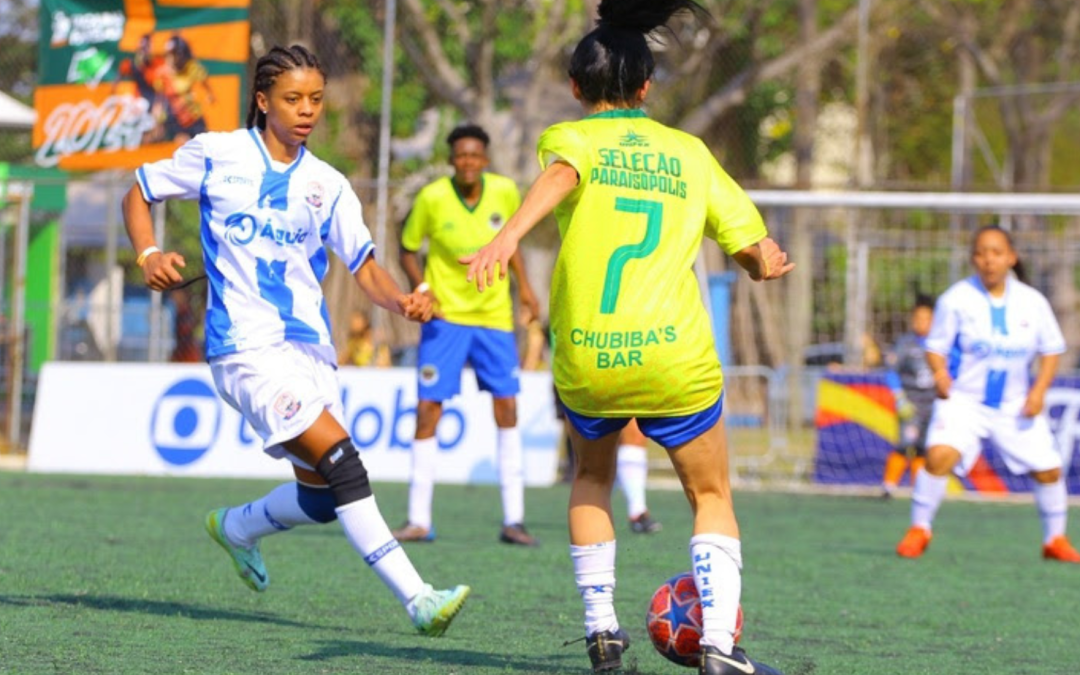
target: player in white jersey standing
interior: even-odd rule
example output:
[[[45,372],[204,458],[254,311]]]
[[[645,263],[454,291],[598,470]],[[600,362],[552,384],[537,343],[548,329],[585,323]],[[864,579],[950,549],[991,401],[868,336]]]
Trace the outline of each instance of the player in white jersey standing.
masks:
[[[433,315],[430,301],[420,293],[405,294],[373,257],[374,246],[362,216],[361,203],[344,176],[306,150],[305,143],[321,115],[325,77],[316,57],[302,46],[274,47],[257,62],[246,128],[231,132],[199,134],[179,148],[172,158],[142,166],[123,204],[125,223],[147,286],[161,292],[182,281],[183,256],[157,249],[148,205],[167,199],[198,199],[200,207],[203,256],[209,288],[206,323],[206,353],[218,392],[258,433],[268,454],[292,461],[297,479],[242,507],[211,511],[205,522],[211,537],[229,553],[239,575],[252,590],[264,591],[270,581],[259,550],[259,538],[299,525],[340,521],[350,542],[405,607],[418,631],[432,636],[443,633],[470,593],[466,585],[439,592],[423,581],[387,527],[370,488],[367,473],[343,425],[343,412],[325,298],[319,285],[328,268],[327,244],[346,264],[360,286],[375,304],[415,321],[426,322]]]
[[[945,494],[949,471],[965,476],[980,455],[982,438],[993,440],[1009,470],[1018,475],[1027,473],[1035,480],[1034,494],[1043,528],[1043,558],[1080,564],[1080,555],[1066,538],[1067,494],[1061,470],[1062,462],[1044,410],[1044,399],[1066,345],[1047,298],[1012,274],[1019,261],[1010,234],[995,225],[977,231],[971,252],[976,274],[951,286],[938,301],[926,347],[937,393],[928,433],[926,467],[917,477],[913,494],[911,526],[897,548],[900,557],[919,558],[930,544],[932,520]],[[1039,369],[1033,381],[1030,367],[1037,360]]]

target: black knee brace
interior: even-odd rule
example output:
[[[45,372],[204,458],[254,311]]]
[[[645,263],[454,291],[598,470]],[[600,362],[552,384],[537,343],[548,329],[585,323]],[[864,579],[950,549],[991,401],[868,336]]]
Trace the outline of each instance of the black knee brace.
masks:
[[[372,496],[368,475],[350,439],[346,438],[332,446],[317,463],[316,471],[328,484],[338,508]]]

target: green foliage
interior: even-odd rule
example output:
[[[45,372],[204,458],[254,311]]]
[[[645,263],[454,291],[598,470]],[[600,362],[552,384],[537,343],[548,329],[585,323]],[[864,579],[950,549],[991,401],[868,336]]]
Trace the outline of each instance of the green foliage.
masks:
[[[349,175],[355,171],[356,167],[355,158],[346,152],[341,141],[346,129],[349,112],[326,107],[320,120],[318,130],[308,142],[307,147],[318,157],[345,175]]]

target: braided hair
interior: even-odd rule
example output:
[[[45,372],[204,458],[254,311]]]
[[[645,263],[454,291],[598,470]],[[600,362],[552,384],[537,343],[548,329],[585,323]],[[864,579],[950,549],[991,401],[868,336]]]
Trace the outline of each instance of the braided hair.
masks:
[[[574,50],[568,74],[577,84],[585,101],[592,104],[602,102],[632,104],[634,96],[652,76],[655,69],[655,61],[646,40],[647,36],[666,26],[669,19],[676,13],[689,12],[708,18],[706,10],[692,0],[602,0],[598,8],[599,19],[597,28],[584,37]]]
[[[246,126],[266,129],[266,114],[258,107],[256,94],[260,92],[267,93],[280,75],[287,71],[306,68],[317,70],[325,80],[326,75],[317,57],[303,46],[296,44],[287,48],[278,46],[272,47],[269,52],[258,60],[254,74]]]

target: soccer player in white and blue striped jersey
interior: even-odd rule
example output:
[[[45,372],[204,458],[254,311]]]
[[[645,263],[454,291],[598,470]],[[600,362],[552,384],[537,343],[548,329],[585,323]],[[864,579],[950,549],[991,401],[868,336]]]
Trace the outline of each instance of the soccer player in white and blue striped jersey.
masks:
[[[977,231],[971,252],[976,274],[953,285],[939,298],[926,347],[937,395],[927,437],[926,470],[919,473],[913,493],[911,526],[896,550],[901,557],[916,558],[922,555],[932,538],[931,524],[945,493],[949,472],[966,475],[978,459],[983,438],[992,440],[1012,474],[1029,474],[1034,480],[1034,494],[1043,527],[1043,558],[1080,564],[1080,555],[1066,539],[1067,494],[1061,471],[1062,461],[1044,411],[1044,399],[1066,345],[1047,298],[1012,273],[1019,263],[1010,234],[995,225]],[[1037,373],[1032,376],[1032,365],[1037,362]]]
[[[239,575],[253,590],[264,591],[270,581],[258,547],[261,537],[299,525],[339,520],[350,542],[405,607],[418,630],[429,635],[442,634],[470,592],[466,585],[439,592],[423,582],[385,523],[372,494],[365,469],[345,429],[327,308],[320,284],[328,268],[327,246],[346,263],[361,288],[377,305],[421,323],[432,318],[431,302],[421,293],[405,294],[374,259],[372,239],[363,221],[361,205],[346,178],[306,149],[305,144],[321,114],[325,77],[316,57],[302,46],[276,47],[259,59],[254,77],[247,128],[227,133],[202,133],[181,146],[171,159],[144,165],[137,172],[137,182],[123,200],[125,223],[147,286],[160,292],[180,282],[185,261],[177,252],[162,252],[155,244],[149,204],[169,199],[197,200],[200,206],[202,251],[209,287],[206,326],[206,353],[219,395],[241,413],[263,441],[267,454],[292,461],[297,479],[242,507],[210,511],[205,522],[211,537],[229,553]]]

